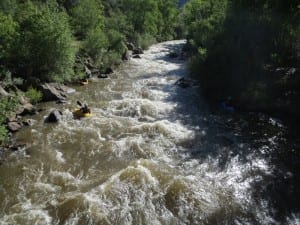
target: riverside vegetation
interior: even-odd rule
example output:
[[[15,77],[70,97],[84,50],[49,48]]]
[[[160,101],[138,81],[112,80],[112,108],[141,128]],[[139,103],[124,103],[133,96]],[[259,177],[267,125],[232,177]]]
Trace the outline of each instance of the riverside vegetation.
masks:
[[[0,5],[0,85],[2,90],[0,104],[0,141],[3,145],[7,139],[7,132],[5,126],[5,122],[18,103],[20,96],[25,95],[18,90],[25,91],[32,102],[36,104],[41,98],[41,93],[36,88],[37,84],[45,82],[71,82],[86,77],[86,69],[84,63],[87,59],[92,62],[92,66],[101,73],[115,65],[119,65],[127,50],[127,43],[144,48],[155,42],[175,38],[174,30],[176,19],[178,14],[177,1],[173,0],[121,0],[117,1],[95,0],[82,0],[78,1],[62,0],[52,0],[48,1],[38,0],[1,0]]]
[[[251,2],[242,0],[191,0],[182,6],[185,1],[167,0],[117,0],[113,1],[101,0],[53,0],[49,1],[37,0],[2,0],[0,4],[0,62],[1,88],[11,94],[1,94],[0,140],[3,144],[7,136],[5,125],[6,118],[18,103],[17,96],[23,95],[17,90],[22,89],[34,104],[42,98],[35,86],[42,82],[70,82],[86,77],[84,62],[88,59],[93,62],[93,66],[102,72],[115,65],[120,64],[128,48],[128,43],[144,48],[157,41],[170,40],[176,38],[186,38],[188,43],[185,49],[190,57],[189,63],[192,76],[199,80],[204,95],[216,101],[225,101],[242,109],[277,113],[286,117],[296,118],[300,111],[298,103],[300,86],[299,71],[299,42],[300,33],[299,2],[291,0],[267,0]]]
[[[183,10],[183,20],[190,49],[193,53],[190,63],[191,73],[201,81],[203,94],[214,100],[225,101],[243,110],[260,111],[274,114],[280,117],[297,119],[300,112],[299,101],[300,80],[299,69],[300,41],[300,5],[298,1],[288,0],[281,0],[277,1],[271,0],[256,1],[234,0],[190,0]]]

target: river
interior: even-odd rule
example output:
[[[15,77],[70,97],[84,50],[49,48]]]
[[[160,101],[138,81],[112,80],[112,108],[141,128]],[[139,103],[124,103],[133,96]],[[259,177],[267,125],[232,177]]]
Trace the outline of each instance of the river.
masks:
[[[288,130],[280,121],[262,114],[253,113],[229,112],[220,107],[206,104],[199,94],[199,87],[181,88],[174,84],[179,78],[187,75],[186,63],[178,58],[174,59],[168,57],[168,51],[179,51],[185,41],[172,41],[154,45],[142,55],[140,59],[132,59],[123,65],[108,79],[94,79],[86,86],[75,86],[77,92],[69,96],[67,104],[59,105],[45,103],[38,106],[46,109],[34,117],[38,123],[17,133],[14,139],[31,144],[27,150],[12,152],[0,166],[0,225],[7,225],[129,225],[234,224],[300,224],[299,205],[299,156],[297,152],[299,137],[290,135]],[[72,112],[77,100],[88,103],[92,110],[93,116],[79,120],[73,119]],[[52,107],[58,108],[64,113],[61,122],[57,124],[44,124],[43,120]]]

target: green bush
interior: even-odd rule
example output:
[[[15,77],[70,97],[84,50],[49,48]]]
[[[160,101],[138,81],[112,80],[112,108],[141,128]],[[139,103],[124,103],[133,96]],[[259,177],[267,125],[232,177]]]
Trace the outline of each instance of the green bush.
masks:
[[[32,87],[29,87],[27,91],[26,90],[25,95],[28,99],[29,97],[30,102],[33,104],[35,104],[42,100],[42,96],[43,98],[41,91],[38,90]]]
[[[84,38],[87,36],[88,32],[99,27],[104,27],[103,8],[101,1],[99,0],[79,0],[71,10],[71,23],[76,35],[80,38]]]
[[[97,60],[101,60],[101,59],[107,50],[107,49],[109,45],[109,41],[106,35],[101,27],[96,27],[98,28],[89,31],[87,36],[83,43],[83,49],[92,57],[97,61]]]
[[[4,144],[7,140],[8,136],[6,135],[8,134],[5,126],[5,123],[8,117],[11,116],[12,113],[18,104],[17,98],[15,97],[1,97],[0,100],[0,145]]]
[[[149,46],[155,43],[156,43],[156,39],[151,35],[146,33],[147,34],[140,35],[138,34],[135,36],[137,45],[138,46],[144,49],[148,49]]]
[[[0,12],[0,64],[2,60],[3,61],[7,61],[12,55],[12,52],[13,46],[18,38],[18,33],[17,28],[18,30],[18,25],[13,19],[10,15],[6,15]]]
[[[41,80],[48,81],[58,81],[71,80],[74,74],[72,69],[75,59],[75,53],[76,49],[72,45],[73,38],[69,27],[67,14],[58,10],[54,11],[46,7],[44,7],[39,10],[37,9],[36,13],[30,16],[20,24],[21,32],[21,36],[16,54],[18,57],[18,65],[22,68],[22,72],[28,77],[33,76]]]

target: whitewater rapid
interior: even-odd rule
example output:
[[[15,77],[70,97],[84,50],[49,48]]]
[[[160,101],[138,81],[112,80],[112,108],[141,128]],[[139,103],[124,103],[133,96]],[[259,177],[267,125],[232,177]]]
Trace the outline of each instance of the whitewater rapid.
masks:
[[[295,214],[291,213],[281,220],[276,217],[276,210],[270,199],[266,198],[267,186],[274,177],[274,166],[262,152],[274,148],[274,133],[269,142],[256,146],[252,145],[253,141],[243,136],[240,128],[248,122],[242,119],[237,120],[230,114],[221,115],[211,113],[199,93],[199,87],[181,88],[174,84],[177,80],[188,75],[185,61],[180,58],[170,58],[168,53],[175,51],[179,54],[185,41],[172,41],[154,45],[137,59],[133,58],[122,66],[108,79],[92,79],[88,87],[76,87],[77,92],[72,95],[66,105],[56,106],[52,102],[45,105],[46,110],[36,117],[39,122],[34,126],[20,132],[16,138],[30,143],[30,147],[24,152],[16,152],[10,155],[0,168],[0,225],[53,225],[99,225],[135,225],[139,224],[164,225],[203,224],[280,224],[284,221],[288,224],[299,224],[299,217]],[[71,111],[77,100],[88,103],[92,109],[92,117],[74,121]],[[62,122],[55,125],[47,125],[42,122],[52,106],[57,107],[63,112]]]

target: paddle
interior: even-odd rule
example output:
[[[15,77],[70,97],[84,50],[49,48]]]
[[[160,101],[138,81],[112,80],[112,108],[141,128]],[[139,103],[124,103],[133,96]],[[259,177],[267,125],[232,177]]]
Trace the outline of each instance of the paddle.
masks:
[[[77,103],[81,108],[82,106],[82,104],[78,99]]]

